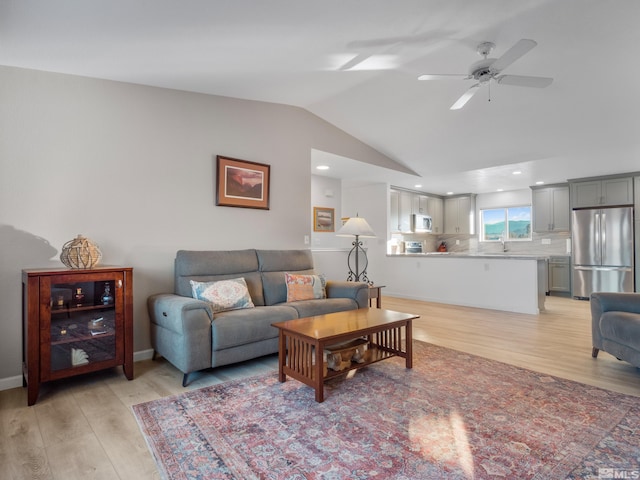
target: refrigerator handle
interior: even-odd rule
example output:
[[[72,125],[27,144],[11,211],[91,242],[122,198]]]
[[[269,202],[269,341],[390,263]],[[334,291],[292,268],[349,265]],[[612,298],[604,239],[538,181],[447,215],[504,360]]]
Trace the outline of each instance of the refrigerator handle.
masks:
[[[601,264],[602,256],[601,232],[600,213],[595,213],[594,218],[595,216],[595,247],[596,245],[595,252],[596,256],[595,260],[596,264]]]
[[[601,235],[601,256],[600,263],[604,262],[605,260],[606,244],[606,213],[603,212],[601,215],[600,227]]]

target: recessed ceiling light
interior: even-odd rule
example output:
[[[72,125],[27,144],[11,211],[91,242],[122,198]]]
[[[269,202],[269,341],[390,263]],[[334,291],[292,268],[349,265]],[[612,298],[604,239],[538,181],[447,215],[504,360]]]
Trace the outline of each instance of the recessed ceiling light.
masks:
[[[320,165],[315,168],[318,170],[329,170],[330,167],[326,165]]]
[[[544,181],[536,181],[536,185],[540,185],[544,184]]]
[[[517,170],[515,171],[513,171],[513,175],[518,175],[522,173],[521,171]]]
[[[421,184],[417,184],[413,186],[416,188],[422,188],[422,185]]]
[[[500,188],[499,188],[495,191],[500,192],[504,191],[504,189]]]
[[[446,192],[447,195],[453,195],[454,192]]]

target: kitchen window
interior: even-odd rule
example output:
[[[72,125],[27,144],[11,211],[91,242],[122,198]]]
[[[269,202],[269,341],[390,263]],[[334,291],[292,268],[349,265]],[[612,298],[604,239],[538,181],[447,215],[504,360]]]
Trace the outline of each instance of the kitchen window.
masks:
[[[526,241],[532,239],[531,213],[531,206],[520,206],[518,207],[512,207],[485,209],[480,210],[480,226],[481,236],[480,241],[488,242],[511,241]]]

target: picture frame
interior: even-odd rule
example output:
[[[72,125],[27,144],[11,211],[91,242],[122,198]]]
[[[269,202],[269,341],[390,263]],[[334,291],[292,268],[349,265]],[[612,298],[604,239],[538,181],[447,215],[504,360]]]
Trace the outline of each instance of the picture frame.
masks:
[[[270,165],[239,159],[218,155],[216,159],[216,206],[223,206],[260,209],[270,210]]]
[[[313,228],[314,232],[335,232],[335,208],[319,207],[314,207],[313,212]]]

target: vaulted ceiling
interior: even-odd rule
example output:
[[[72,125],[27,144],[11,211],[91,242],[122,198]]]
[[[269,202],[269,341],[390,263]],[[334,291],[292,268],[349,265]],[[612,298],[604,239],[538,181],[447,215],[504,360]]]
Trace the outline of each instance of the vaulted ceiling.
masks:
[[[385,179],[402,186],[443,194],[449,191],[479,193],[528,187],[538,181],[553,183],[573,178],[640,170],[639,78],[640,0],[322,0],[181,0],[62,0],[9,0],[0,2],[0,64],[212,94],[293,105],[307,109],[417,173],[416,177],[363,168],[359,180]],[[482,58],[475,52],[478,44],[488,40],[496,45],[491,57],[498,58],[522,38],[535,40],[538,45],[505,69],[504,74],[553,77],[553,83],[545,88],[527,88],[489,82],[460,111],[448,109],[474,82],[460,79],[417,81],[423,73],[467,73],[470,65]],[[333,163],[328,175],[353,175],[353,161],[316,152],[314,162]]]

